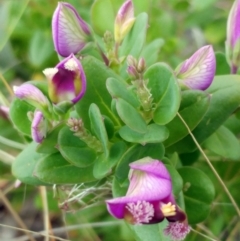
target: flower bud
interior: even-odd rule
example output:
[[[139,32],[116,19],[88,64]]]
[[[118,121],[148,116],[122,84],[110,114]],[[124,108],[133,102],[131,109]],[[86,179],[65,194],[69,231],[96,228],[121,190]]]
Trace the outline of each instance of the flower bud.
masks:
[[[233,74],[237,72],[237,70],[240,65],[240,27],[239,29],[240,21],[240,0],[235,0],[234,4],[233,5],[229,14],[227,25],[227,30],[226,49],[226,55],[228,62],[231,67],[231,71]]]
[[[116,43],[120,44],[121,43],[123,39],[130,30],[132,27],[135,21],[134,15],[134,11],[133,4],[131,0],[127,0],[120,8],[118,12],[115,20],[114,31],[114,35]]]
[[[76,54],[86,45],[87,41],[88,35],[90,35],[90,30],[88,26],[82,19],[77,12],[73,6],[68,3],[63,2],[59,2],[57,7],[53,15],[52,22],[52,28],[53,40],[55,48],[58,54],[64,57],[68,57],[71,53]]]
[[[80,100],[83,96],[86,90],[86,78],[81,64],[79,60],[72,54],[69,57],[63,60],[54,68],[48,68],[43,71],[49,82],[49,96],[51,100],[55,105],[61,102],[67,102],[71,101],[74,104]]]
[[[32,138],[35,142],[40,143],[41,143],[46,136],[47,130],[47,122],[44,117],[42,113],[42,112],[37,110],[37,111],[34,112],[34,115],[31,127],[31,132]]]
[[[47,98],[37,87],[33,85],[28,83],[25,83],[20,86],[13,86],[13,90],[16,96],[17,97],[26,101],[32,105],[38,108],[45,109],[49,106],[49,102]]]
[[[216,66],[216,61],[213,49],[211,45],[210,45],[202,47],[198,50],[188,59],[179,65],[175,71],[175,73],[180,83],[187,87],[191,89],[204,90],[208,88],[211,84],[213,80],[215,74]]]
[[[137,68],[139,73],[143,73],[145,70],[146,66],[145,59],[144,58],[140,58],[138,62]]]

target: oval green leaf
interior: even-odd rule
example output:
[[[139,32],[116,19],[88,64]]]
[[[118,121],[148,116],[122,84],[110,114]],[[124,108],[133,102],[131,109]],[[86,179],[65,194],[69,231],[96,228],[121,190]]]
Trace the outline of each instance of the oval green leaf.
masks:
[[[136,108],[140,107],[140,103],[136,96],[137,95],[134,95],[132,91],[129,90],[127,84],[114,78],[108,78],[106,84],[106,86],[109,92],[113,98],[120,98],[124,100]]]
[[[147,129],[146,133],[140,133],[133,130],[127,126],[122,127],[119,131],[120,136],[126,141],[134,143],[139,143],[145,145],[143,144],[150,143],[159,143],[167,139],[169,135],[168,129],[164,126],[160,126],[156,124],[151,124],[147,126]]]
[[[119,79],[119,76],[117,75],[110,69],[100,61],[94,58],[89,56],[90,57],[84,57],[82,61],[83,68],[86,75],[87,83],[87,89],[85,94],[81,100],[75,105],[78,114],[83,120],[84,124],[87,129],[90,129],[90,123],[89,116],[85,114],[88,113],[90,105],[93,103],[97,104],[102,114],[107,116],[113,121],[114,125],[120,125],[119,121],[111,110],[111,100],[112,100],[111,96],[108,92],[106,86],[106,82],[107,78],[111,77]]]
[[[143,118],[135,108],[123,99],[119,98],[116,103],[116,107],[118,114],[123,122],[130,128],[135,131],[141,133],[146,133],[147,130],[147,126],[145,121]]]
[[[91,123],[91,127],[93,130],[95,134],[100,141],[103,147],[104,152],[105,156],[108,156],[108,137],[106,129],[104,123],[103,118],[97,105],[95,104],[91,104],[89,110],[89,116]]]
[[[93,174],[96,179],[100,179],[109,174],[112,172],[112,169],[117,163],[125,152],[127,147],[125,143],[123,142],[117,142],[111,147],[110,152],[108,157],[107,157],[103,154],[99,156],[98,157],[94,164],[93,173]]]
[[[35,108],[33,106],[22,100],[16,99],[14,99],[10,107],[10,112],[9,114],[12,121],[17,130],[21,132],[26,135],[31,136],[31,122],[28,118],[27,113],[30,112],[34,112]]]
[[[201,91],[189,90],[185,90],[187,91],[182,92],[182,100],[180,108],[179,113],[184,120],[187,124],[191,131],[192,130],[199,124],[199,123],[204,116],[209,106],[210,98],[209,94],[206,93]],[[183,138],[188,135],[188,131],[185,126],[181,120],[177,115],[171,122],[166,125],[169,130],[170,134],[168,139],[164,142],[165,147],[167,147],[175,143]]]
[[[160,125],[164,125],[170,122],[176,115],[180,105],[180,90],[177,81],[172,72],[167,65],[160,63],[156,63],[148,69],[144,75],[144,79],[148,79],[148,87],[151,91],[152,96],[154,100],[153,102],[156,106],[153,117],[154,122]]]
[[[240,145],[239,141],[235,135],[227,128],[223,126],[221,126],[218,130],[209,137],[204,143],[205,148],[219,155],[220,156],[234,160],[239,160],[240,158]]]
[[[240,105],[240,76],[236,75],[226,75],[224,76],[216,76],[211,86],[207,91],[211,95],[211,99],[209,107],[206,113],[201,121],[198,125],[192,132],[195,137],[200,144],[205,140],[219,128],[231,115]],[[176,151],[179,153],[193,152],[196,148],[196,146],[191,137],[188,135],[180,141],[169,147],[169,151],[173,152]]]
[[[39,161],[35,168],[34,172],[37,178],[47,183],[54,184],[74,184],[86,182],[91,182],[95,180],[92,173],[93,171],[93,166],[89,166],[84,168],[80,168],[72,165],[64,159],[60,153],[55,153],[46,157]]]
[[[46,185],[46,183],[39,180],[35,175],[34,170],[36,165],[39,161],[41,159],[45,156],[44,155],[36,152],[37,143],[32,142],[32,143],[28,145],[28,147],[23,150],[17,157],[15,161],[13,162],[12,167],[12,172],[15,177],[24,183],[31,185]]]
[[[212,182],[206,174],[199,170],[195,168],[191,167],[182,167],[178,171],[181,176],[183,180],[183,191],[185,203],[186,211],[188,218],[189,223],[194,224],[198,223],[204,220],[208,215],[210,210],[211,204],[213,200],[215,195],[215,191],[214,186]],[[198,211],[201,210],[201,212]]]
[[[73,132],[67,127],[61,129],[58,136],[58,144],[59,150],[63,157],[70,163],[76,166],[81,167],[85,167],[90,165],[94,162],[96,158],[96,154],[95,151],[88,147],[86,143],[79,139],[79,137],[75,136]]]

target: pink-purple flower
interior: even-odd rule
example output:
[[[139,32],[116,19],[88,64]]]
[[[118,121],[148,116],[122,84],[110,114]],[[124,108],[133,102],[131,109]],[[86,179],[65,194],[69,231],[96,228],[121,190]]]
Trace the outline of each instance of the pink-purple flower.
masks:
[[[226,49],[226,56],[229,63],[231,67],[231,71],[234,75],[236,73],[238,68],[240,64],[240,27],[239,29],[240,23],[240,0],[235,0],[234,4],[232,6],[231,10],[229,14],[227,25],[227,30]]]
[[[47,121],[44,117],[41,111],[36,110],[34,113],[34,114],[31,127],[31,135],[33,140],[38,143],[41,143],[46,136],[47,132]]]
[[[48,80],[49,97],[54,104],[57,104],[64,101],[71,102],[74,104],[80,100],[83,96],[86,90],[86,77],[81,64],[79,60],[72,54],[63,60],[53,68],[48,68],[43,71]]]
[[[123,219],[132,224],[152,224],[160,222],[165,218],[169,221],[169,226],[165,229],[165,233],[175,238],[179,237],[180,238],[175,240],[182,240],[181,238],[186,236],[190,232],[190,228],[188,225],[186,214],[178,207],[172,193],[172,183],[170,175],[163,163],[158,160],[151,159],[149,156],[140,160],[130,163],[129,179],[130,183],[126,196],[112,199],[106,201],[108,210],[112,216],[118,219]],[[177,226],[182,228],[177,231]]]
[[[52,22],[52,28],[53,40],[55,48],[58,54],[64,57],[68,57],[71,53],[75,54],[79,52],[86,44],[88,40],[88,36],[90,35],[90,30],[88,26],[84,21],[79,15],[76,10],[71,4],[63,2],[59,2],[57,7],[53,15]]]
[[[47,98],[37,87],[32,84],[28,83],[25,83],[20,86],[13,86],[13,90],[15,95],[20,99],[22,99],[28,102],[34,106],[37,107],[42,106],[40,107],[45,108],[49,106],[49,102]]]
[[[130,30],[132,27],[135,21],[134,13],[134,9],[133,5],[132,0],[127,0],[120,8],[117,14],[115,21],[114,31],[114,35],[116,43],[120,44],[121,43],[123,39]]]
[[[175,73],[179,81],[179,83],[191,89],[204,90],[208,88],[211,84],[214,78],[216,67],[216,62],[215,55],[213,49],[211,45],[208,45],[203,47],[198,50],[188,59],[179,65],[175,71]]]

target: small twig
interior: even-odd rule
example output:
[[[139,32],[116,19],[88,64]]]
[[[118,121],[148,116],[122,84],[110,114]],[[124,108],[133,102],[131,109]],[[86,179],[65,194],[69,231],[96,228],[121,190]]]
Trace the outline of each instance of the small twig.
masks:
[[[223,229],[220,235],[219,234],[220,240],[224,240],[223,239],[226,234],[227,232],[228,234],[228,230],[232,229],[232,228],[235,224],[236,223],[238,222],[239,218],[236,216],[235,215],[232,219],[227,225],[224,230]]]
[[[0,78],[8,91],[11,96],[14,96],[14,93],[12,89],[6,80],[0,72]]]
[[[207,227],[202,224],[197,224],[197,227],[204,231],[205,233],[215,239],[217,239],[217,238]]]
[[[191,231],[192,231],[198,234],[203,237],[204,237],[209,240],[214,241],[219,241],[216,239],[214,239],[206,235],[205,235],[200,232],[199,232],[196,230],[192,228],[191,227]]]
[[[12,147],[18,149],[22,150],[27,147],[25,146],[27,145],[25,145],[21,143],[10,140],[2,136],[0,136],[0,143],[4,144],[4,145]]]
[[[22,229],[22,232],[23,230],[31,241],[36,241],[30,233],[26,231],[27,229],[27,227],[18,214],[12,207],[9,201],[5,196],[1,190],[0,191],[0,200],[1,198],[3,202],[6,207],[12,215],[15,220]]]
[[[203,150],[198,142],[192,133],[190,129],[187,124],[179,113],[177,113],[178,116],[182,122],[185,126],[188,131],[188,132],[191,136],[194,142],[205,159],[209,166],[212,171],[218,180],[221,185],[228,196],[233,205],[234,206],[237,213],[240,218],[240,211],[237,204],[231,194],[223,181],[219,175],[210,161]]]
[[[58,228],[56,228],[52,230],[55,234],[59,234],[63,233],[67,231],[78,230],[76,229],[94,228],[110,226],[115,226],[123,224],[123,221],[107,221],[109,222],[104,222],[90,223],[74,225]],[[21,236],[23,237],[19,237],[12,240],[10,241],[26,241],[28,237],[26,236]],[[38,237],[42,235],[45,235],[45,231],[41,231],[39,232],[32,232],[34,237]],[[70,241],[70,240],[63,239],[48,235],[50,236],[48,237],[53,237],[57,240]]]
[[[50,230],[50,225],[49,214],[48,205],[47,196],[46,187],[42,186],[40,186],[40,192],[42,200],[43,206],[43,210],[44,224],[44,228],[46,233],[48,234]],[[45,241],[49,241],[49,236],[45,236]]]
[[[229,235],[229,236],[226,240],[226,241],[230,241],[234,240],[235,235],[236,237],[237,232],[239,232],[240,224],[240,222],[238,222],[233,229]]]
[[[27,240],[28,241],[28,237],[29,238],[27,235],[31,233],[32,235],[32,236],[36,237],[43,236],[49,236],[51,238],[55,238],[56,240],[65,241],[72,241],[67,239],[66,239],[50,235],[46,234],[45,235],[45,231],[37,232],[36,232],[26,229],[19,228],[7,225],[1,224],[0,222],[0,226],[5,227],[3,228],[8,228],[21,231],[25,232],[28,234],[25,236],[21,236],[23,237],[15,238],[7,241],[23,241]]]

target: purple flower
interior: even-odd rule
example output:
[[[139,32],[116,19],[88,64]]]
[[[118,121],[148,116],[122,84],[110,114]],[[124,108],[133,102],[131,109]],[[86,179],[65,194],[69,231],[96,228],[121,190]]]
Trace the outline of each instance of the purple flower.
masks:
[[[179,80],[180,84],[182,84],[186,86],[191,89],[204,90],[208,88],[211,84],[213,80],[215,74],[216,66],[216,61],[213,49],[211,45],[210,45],[202,47],[198,50],[188,59],[179,65],[175,71],[176,75]]]
[[[88,35],[90,35],[90,30],[88,26],[82,19],[77,12],[73,6],[68,3],[63,2],[59,2],[57,7],[53,15],[52,22],[52,26],[53,40],[55,48],[58,54],[64,57],[68,57],[71,53],[75,54],[79,52],[85,45],[87,41]]]
[[[162,162],[147,157],[140,160],[130,163],[129,179],[130,183],[126,196],[112,199],[106,201],[108,210],[113,217],[120,219],[124,219],[132,224],[151,224],[160,222],[165,218],[171,223],[179,224],[184,226],[184,230],[189,228],[185,213],[177,206],[172,193],[172,184],[170,175]],[[169,236],[173,233],[171,227],[165,230],[169,230]],[[182,233],[180,229],[178,233]]]
[[[65,101],[70,101],[74,104],[80,100],[83,96],[86,90],[86,78],[81,64],[79,60],[72,54],[66,58],[62,61],[54,68],[48,68],[43,71],[49,82],[49,96],[52,102],[56,104]]]
[[[38,88],[33,85],[28,83],[25,83],[20,86],[13,86],[13,90],[17,98],[22,99],[28,102],[36,107],[38,107],[40,106],[44,108],[48,106],[49,106],[49,102],[47,98]]]
[[[123,39],[130,30],[132,27],[135,21],[134,14],[134,9],[133,4],[131,0],[127,0],[120,8],[118,12],[115,20],[114,33],[115,41],[119,44],[121,43]]]
[[[36,110],[34,113],[34,115],[31,127],[31,132],[32,138],[35,142],[40,143],[41,143],[46,136],[47,130],[47,122],[44,117],[41,111]]]
[[[240,53],[240,27],[239,29],[240,21],[240,0],[236,0],[233,5],[229,14],[227,25],[227,30],[226,49],[226,53],[227,59],[231,67],[231,71],[232,73],[236,73],[239,65]]]

